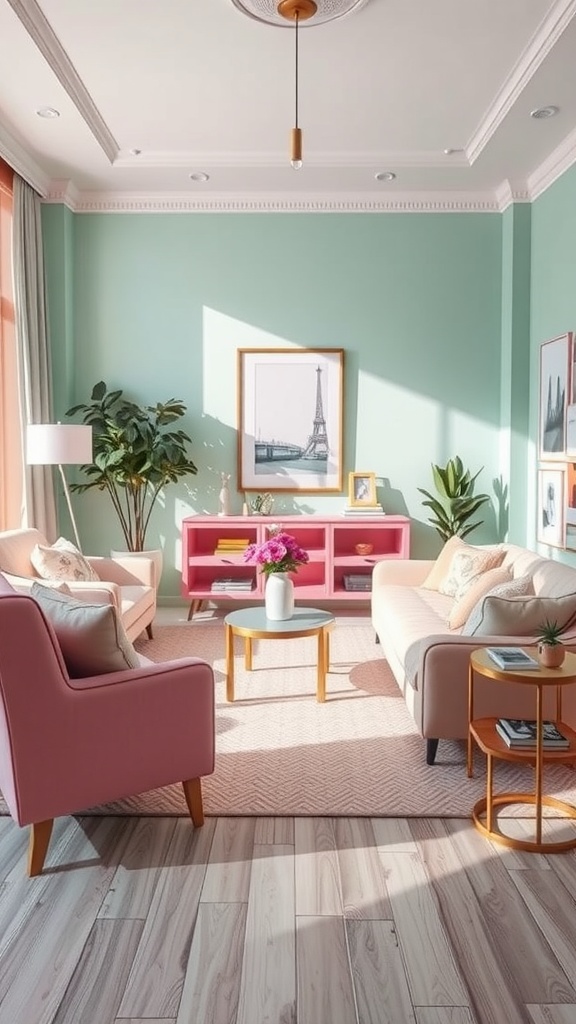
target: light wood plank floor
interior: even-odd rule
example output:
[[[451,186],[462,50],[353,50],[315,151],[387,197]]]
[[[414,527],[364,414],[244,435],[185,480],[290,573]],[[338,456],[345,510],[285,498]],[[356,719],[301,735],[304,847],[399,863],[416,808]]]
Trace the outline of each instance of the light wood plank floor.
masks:
[[[0,1024],[576,1024],[576,852],[549,856],[506,851],[481,837],[468,820],[412,819],[369,819],[211,818],[197,831],[186,818],[77,817],[57,821],[43,876],[29,881],[25,873],[27,834],[7,818],[0,819]],[[519,834],[527,834],[526,822],[514,822]]]

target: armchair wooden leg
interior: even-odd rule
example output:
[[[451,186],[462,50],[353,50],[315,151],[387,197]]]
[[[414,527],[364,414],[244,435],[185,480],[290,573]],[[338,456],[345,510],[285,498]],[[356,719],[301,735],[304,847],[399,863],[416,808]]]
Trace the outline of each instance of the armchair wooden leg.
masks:
[[[193,824],[197,827],[204,825],[204,816],[202,799],[201,782],[201,778],[197,778],[183,781],[182,785],[187,805]]]
[[[41,874],[51,835],[53,826],[53,819],[50,819],[32,824],[30,835],[28,853],[28,873],[31,878]]]
[[[152,640],[153,638],[152,624],[150,622],[150,624],[146,626],[146,631],[149,639]]]

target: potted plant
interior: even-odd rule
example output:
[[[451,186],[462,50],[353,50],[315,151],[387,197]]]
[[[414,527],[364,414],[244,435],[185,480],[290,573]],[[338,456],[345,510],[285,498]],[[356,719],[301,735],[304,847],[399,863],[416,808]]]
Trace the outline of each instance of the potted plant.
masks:
[[[549,668],[557,668],[561,666],[565,657],[565,649],[560,638],[563,630],[556,621],[552,622],[546,620],[544,624],[539,627],[536,632],[536,636],[538,641],[538,653],[541,664]]]
[[[185,414],[186,407],[181,400],[172,399],[154,406],[140,406],[124,397],[123,390],[108,390],[106,383],[101,381],[93,388],[90,403],[76,405],[67,411],[67,417],[81,414],[83,423],[93,427],[93,463],[81,467],[87,478],[86,482],[72,485],[72,490],[82,493],[94,488],[107,492],[117,516],[129,552],[144,552],[147,531],[154,506],[163,488],[184,476],[197,473],[197,468],[186,451],[191,439],[184,431],[168,428]]]
[[[482,521],[469,522],[483,504],[491,500],[487,494],[474,495],[474,486],[481,469],[473,476],[463,466],[461,459],[457,455],[454,459],[450,459],[445,467],[432,464],[432,470],[435,487],[440,497],[439,499],[423,488],[417,488],[426,498],[423,504],[432,510],[433,516],[428,519],[445,542],[456,534],[463,538],[475,529]]]

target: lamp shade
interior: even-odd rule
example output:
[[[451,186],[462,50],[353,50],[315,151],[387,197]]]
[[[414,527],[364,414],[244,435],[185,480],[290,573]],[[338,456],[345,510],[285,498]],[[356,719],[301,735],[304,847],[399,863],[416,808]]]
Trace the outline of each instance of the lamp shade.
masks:
[[[26,460],[28,465],[75,465],[91,463],[93,458],[92,447],[92,427],[88,425],[68,424],[36,424],[27,426]]]

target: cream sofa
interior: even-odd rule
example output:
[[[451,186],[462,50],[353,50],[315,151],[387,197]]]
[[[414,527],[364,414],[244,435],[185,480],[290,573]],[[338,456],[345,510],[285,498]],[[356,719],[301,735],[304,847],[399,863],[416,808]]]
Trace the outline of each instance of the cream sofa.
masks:
[[[155,566],[149,558],[129,556],[125,559],[85,556],[99,578],[96,582],[83,582],[67,581],[67,585],[75,596],[114,605],[119,612],[128,638],[133,641],[145,628],[152,639],[152,623],[156,610]],[[19,590],[31,588],[34,582],[41,582],[30,560],[31,552],[36,544],[48,547],[48,540],[36,529],[19,529],[0,532],[0,570],[12,585]]]
[[[533,634],[511,632],[486,635],[462,635],[462,627],[451,630],[446,623],[455,599],[422,586],[435,562],[420,560],[379,561],[374,568],[371,601],[372,622],[385,657],[403,694],[409,710],[421,734],[427,740],[426,755],[429,764],[434,764],[439,739],[466,738],[468,718],[468,674],[470,653],[480,647],[509,644],[526,646],[534,642]],[[562,617],[558,620],[566,624],[563,641],[568,648],[576,651],[576,615],[570,615],[571,604],[576,608],[576,569],[514,545],[501,545],[504,551],[503,566],[509,568],[512,577],[531,576],[535,597],[560,599],[566,595],[575,595],[574,602],[568,597],[558,604]],[[534,688],[483,679],[475,688],[475,709],[477,716],[535,717]],[[563,688],[563,720],[576,728],[576,685]],[[551,692],[544,708],[546,717],[556,718]]]

